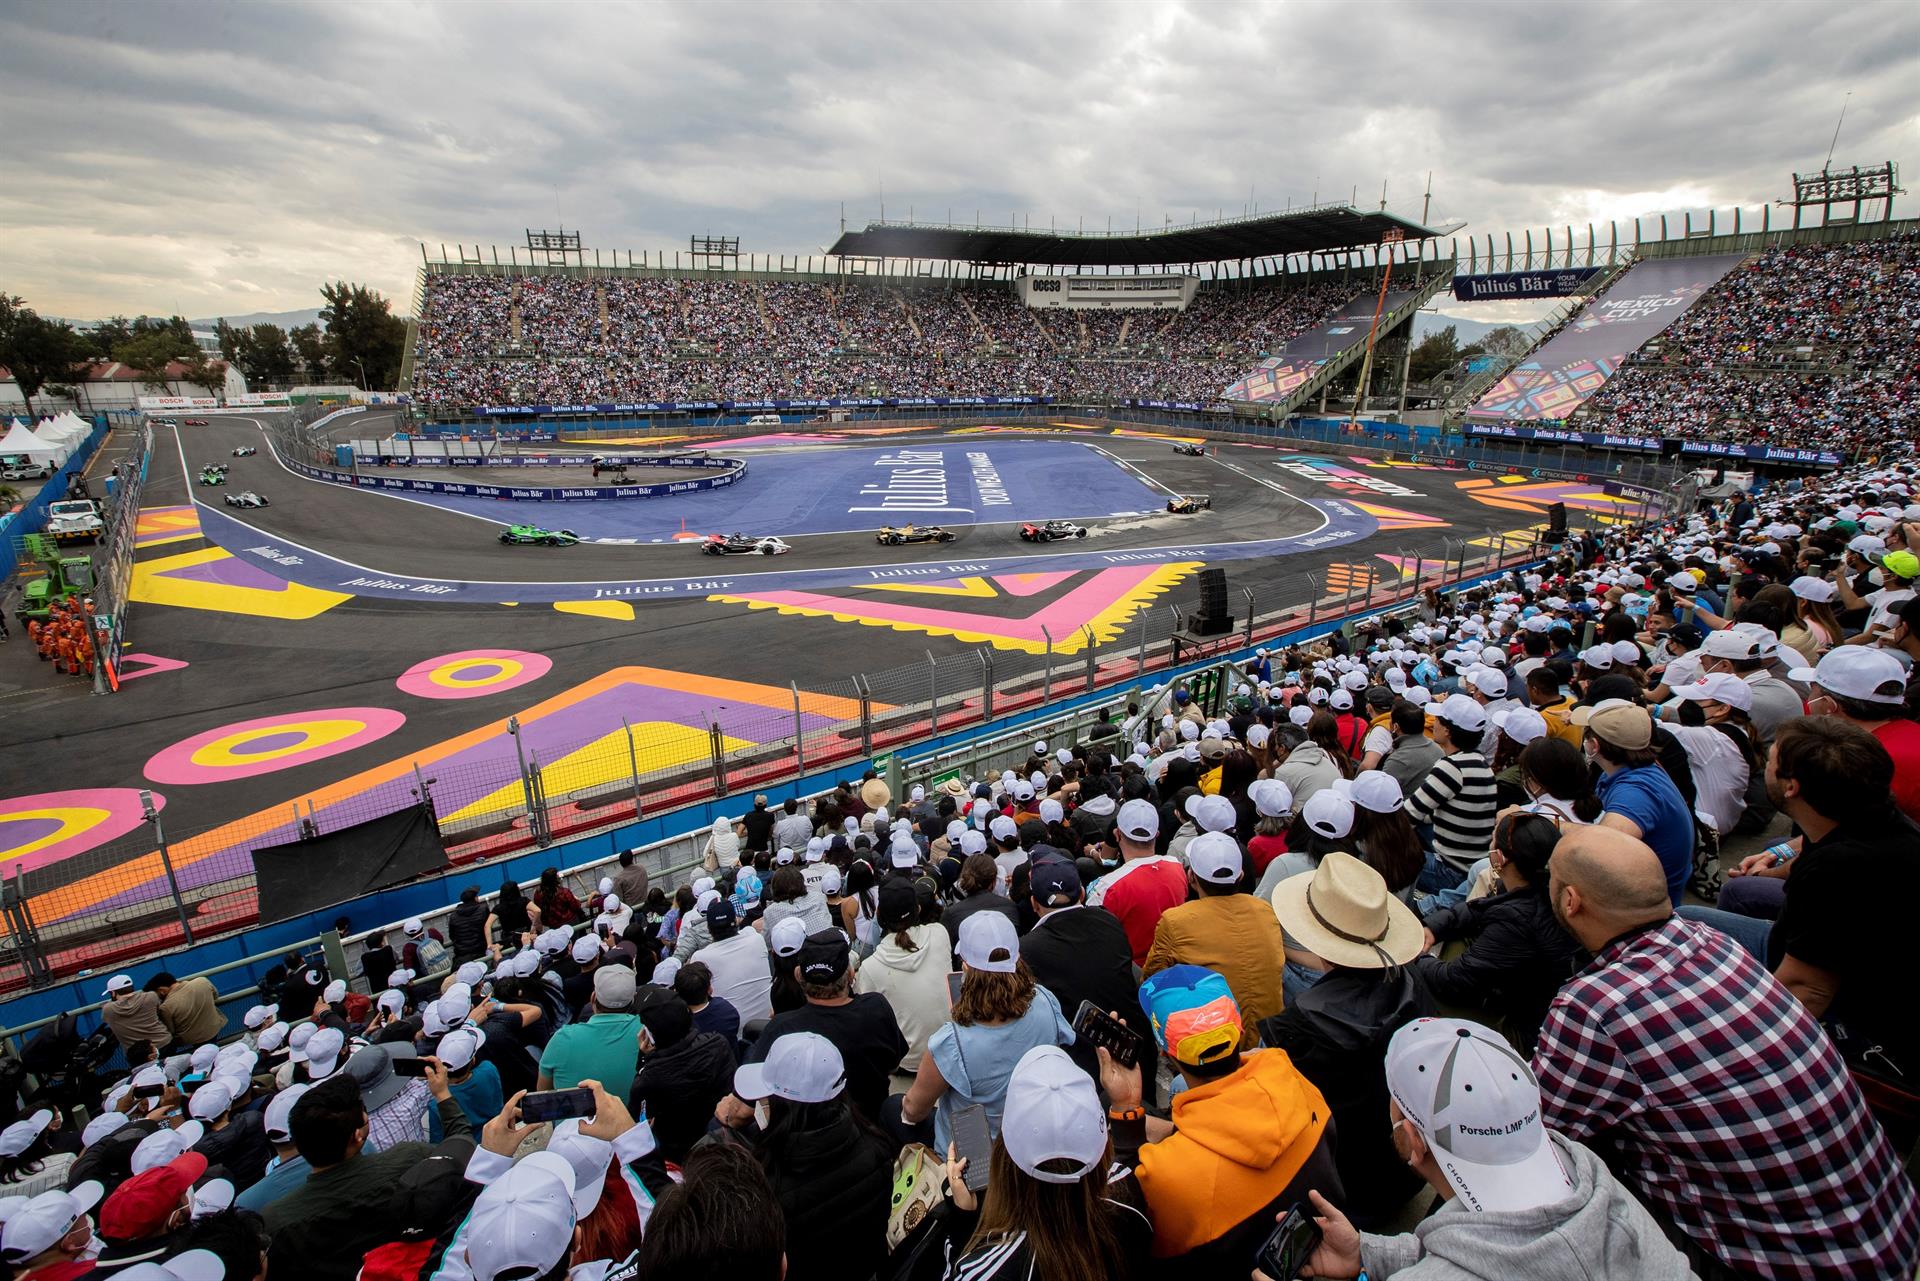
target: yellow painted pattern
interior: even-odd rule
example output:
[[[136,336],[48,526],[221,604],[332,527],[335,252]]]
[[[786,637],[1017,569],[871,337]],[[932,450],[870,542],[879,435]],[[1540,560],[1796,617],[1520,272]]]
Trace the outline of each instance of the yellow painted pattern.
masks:
[[[558,804],[571,793],[595,791],[631,778],[625,729],[610,733],[540,768],[541,780],[549,799]],[[711,740],[708,732],[674,722],[642,722],[634,725],[635,760],[642,774],[710,759]],[[517,809],[526,803],[522,784],[514,781],[442,818],[449,823],[489,816]],[[724,750],[732,752],[752,747],[750,742],[723,735]]]
[[[283,620],[311,619],[353,598],[348,595],[286,582],[277,590],[162,577],[169,571],[231,559],[231,554],[222,548],[210,547],[167,557],[134,563],[129,596],[135,602]]]
[[[987,599],[997,598],[999,593],[981,576],[967,576],[947,584],[883,583],[874,585],[875,589],[915,594],[922,594]]]
[[[787,592],[780,600],[741,595],[711,595],[709,601],[747,606],[757,610],[774,610],[782,615],[821,618],[908,633],[950,637],[967,644],[986,645],[1003,650],[1045,654],[1048,646],[1035,621],[1050,613],[1046,607],[1025,618],[1001,618],[945,612],[908,618],[879,616],[862,611],[861,601]],[[1095,646],[1123,639],[1126,624],[1142,608],[1203,567],[1202,561],[1163,564],[1083,622],[1091,630]],[[1056,627],[1051,652],[1063,656],[1083,652],[1087,643],[1087,631],[1076,625]]]
[[[557,612],[622,621],[632,621],[636,616],[634,606],[629,602],[614,600],[556,601],[553,606]]]

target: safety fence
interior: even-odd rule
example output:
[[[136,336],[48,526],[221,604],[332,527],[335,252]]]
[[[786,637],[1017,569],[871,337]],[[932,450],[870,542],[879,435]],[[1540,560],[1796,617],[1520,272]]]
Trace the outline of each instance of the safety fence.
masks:
[[[249,926],[259,918],[252,852],[425,804],[437,822],[453,866],[465,868],[526,853],[696,804],[750,794],[823,769],[860,770],[900,748],[1098,691],[1132,688],[1162,673],[1263,643],[1311,639],[1359,617],[1536,560],[1543,549],[1532,533],[1488,530],[1449,540],[1437,557],[1409,547],[1393,558],[1397,571],[1375,556],[1257,590],[1243,587],[1231,603],[1238,625],[1225,634],[1196,635],[1180,605],[1162,598],[1130,617],[1020,644],[927,655],[926,661],[790,688],[775,705],[718,694],[693,724],[631,726],[590,739],[555,741],[513,718],[464,737],[459,753],[398,762],[245,819],[191,832],[168,831],[155,810],[126,837],[49,866],[29,869],[17,859],[0,880],[5,937],[0,939],[0,991],[47,984],[77,971],[116,965]],[[1144,566],[1143,590],[1163,592],[1197,566]],[[671,676],[636,668],[637,680]]]
[[[25,536],[43,531],[47,522],[47,509],[52,503],[64,500],[72,479],[84,473],[89,462],[111,428],[107,416],[97,414],[92,417],[93,429],[62,464],[43,480],[37,493],[23,502],[17,511],[0,516],[0,584],[10,580],[20,567],[21,541]]]

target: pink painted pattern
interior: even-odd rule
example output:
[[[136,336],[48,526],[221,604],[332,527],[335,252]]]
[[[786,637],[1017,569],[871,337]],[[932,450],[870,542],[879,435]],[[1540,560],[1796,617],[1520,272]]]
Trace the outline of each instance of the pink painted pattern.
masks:
[[[236,722],[197,734],[158,752],[144,766],[145,776],[156,783],[189,785],[232,781],[285,770],[350,751],[390,735],[405,723],[406,717],[400,712],[380,707],[319,709]]]
[[[143,823],[139,791],[125,787],[50,792],[0,799],[0,862],[10,872],[17,868],[31,870],[53,864],[128,834]],[[165,797],[154,794],[155,809],[164,809]]]
[[[533,652],[503,649],[475,649],[429,658],[413,665],[396,679],[396,685],[403,692],[424,698],[446,700],[478,698],[518,688],[544,676],[552,667],[551,658]]]

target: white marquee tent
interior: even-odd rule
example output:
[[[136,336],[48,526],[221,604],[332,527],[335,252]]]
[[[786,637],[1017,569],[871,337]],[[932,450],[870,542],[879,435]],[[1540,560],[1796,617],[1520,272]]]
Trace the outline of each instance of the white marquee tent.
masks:
[[[46,439],[16,418],[4,438],[0,438],[0,456],[22,456],[56,465],[64,461],[72,453],[73,447],[71,443]]]

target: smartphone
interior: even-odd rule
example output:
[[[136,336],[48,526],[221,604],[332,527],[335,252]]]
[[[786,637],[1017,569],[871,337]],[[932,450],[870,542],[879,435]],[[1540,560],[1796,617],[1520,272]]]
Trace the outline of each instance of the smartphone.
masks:
[[[1261,1249],[1257,1259],[1257,1268],[1276,1281],[1294,1281],[1320,1242],[1322,1234],[1307,1206],[1297,1202],[1286,1214]]]
[[[428,1060],[422,1057],[396,1058],[393,1063],[393,1072],[397,1077],[424,1078],[428,1075]]]
[[[180,1090],[185,1094],[190,1096],[210,1079],[205,1074],[195,1074],[181,1078],[179,1085]]]
[[[1094,1046],[1107,1049],[1114,1059],[1124,1067],[1135,1067],[1139,1057],[1139,1039],[1132,1029],[1108,1012],[1100,1009],[1091,1000],[1083,1000],[1071,1024],[1076,1037]]]
[[[578,1088],[528,1093],[522,1097],[519,1107],[521,1121],[531,1124],[561,1120],[574,1117],[588,1118],[594,1115],[595,1107],[593,1092],[587,1088]]]
[[[975,1104],[958,1110],[952,1116],[951,1129],[957,1157],[967,1161],[963,1181],[968,1190],[978,1194],[988,1186],[991,1158],[992,1141],[985,1106]]]
[[[958,971],[948,974],[948,985],[950,1005],[957,1003],[960,998],[964,977],[964,971]]]
[[[151,1099],[160,1097],[165,1093],[166,1085],[162,1084],[135,1086],[131,1091],[132,1097],[139,1099]]]

